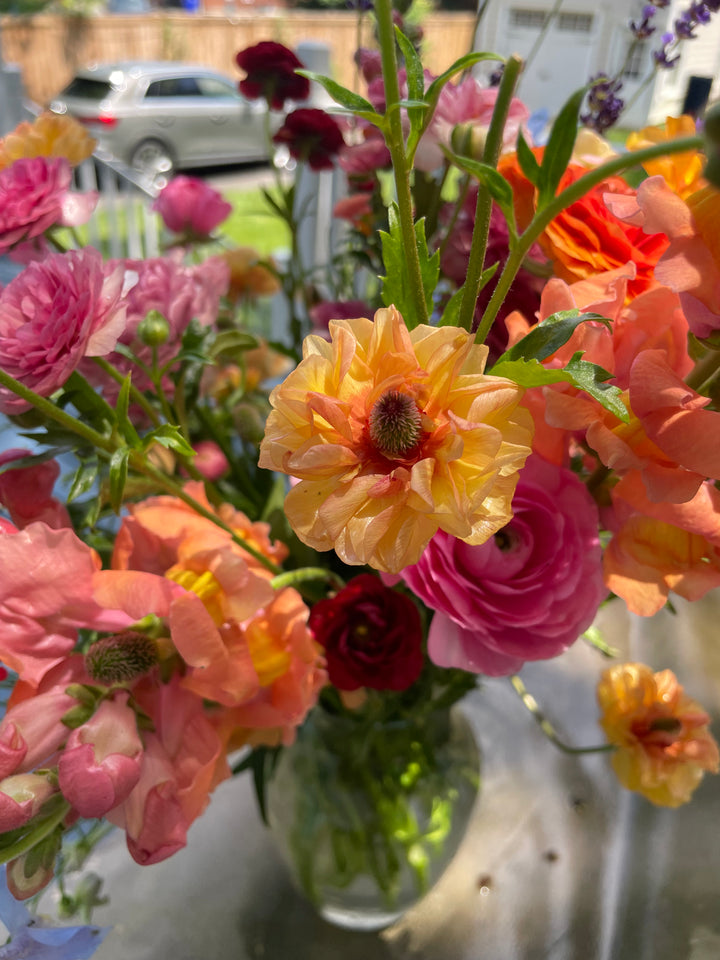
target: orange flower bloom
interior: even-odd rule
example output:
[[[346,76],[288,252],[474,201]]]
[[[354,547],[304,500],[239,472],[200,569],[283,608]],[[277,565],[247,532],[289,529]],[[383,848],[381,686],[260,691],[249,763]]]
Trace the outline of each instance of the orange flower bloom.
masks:
[[[689,151],[685,153],[662,157],[642,165],[649,176],[660,175],[664,178],[670,189],[684,199],[705,185],[702,173],[705,158],[699,151]],[[693,136],[696,131],[695,122],[692,117],[684,115],[677,118],[668,116],[664,125],[646,127],[639,131],[631,133],[625,143],[628,150],[639,150],[683,136]]]
[[[717,744],[708,729],[709,717],[698,704],[686,696],[676,677],[670,670],[654,673],[645,664],[627,663],[612,667],[603,673],[597,691],[602,714],[601,723],[609,742],[617,746],[612,758],[612,765],[622,785],[629,789],[640,793],[656,805],[676,807],[688,801],[706,771],[717,773],[720,759]]]
[[[90,156],[95,148],[96,142],[79,122],[69,115],[60,115],[47,112],[41,114],[32,122],[23,122],[13,131],[0,141],[0,170],[20,159],[40,156],[55,157],[65,157],[72,166],[76,166]]]
[[[260,263],[261,255],[252,247],[238,247],[220,254],[230,268],[230,281],[228,296],[233,300],[263,296],[270,296],[280,291],[281,285],[276,275],[266,266]]]
[[[300,478],[285,500],[285,513],[299,538],[319,551],[333,548],[347,564],[368,564],[393,573],[416,561],[438,528],[474,545],[484,542],[512,518],[511,503],[519,471],[530,452],[532,425],[530,414],[518,405],[524,391],[509,380],[483,375],[488,348],[475,345],[471,334],[458,328],[421,326],[409,332],[396,308],[378,310],[374,322],[364,318],[330,321],[331,343],[314,335],[305,340],[303,361],[271,395],[272,411],[261,448],[259,465]]]

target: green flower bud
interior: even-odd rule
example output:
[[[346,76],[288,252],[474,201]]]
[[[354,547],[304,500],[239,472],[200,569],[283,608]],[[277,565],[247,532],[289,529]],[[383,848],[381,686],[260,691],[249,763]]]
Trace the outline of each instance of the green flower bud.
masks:
[[[163,345],[168,339],[170,331],[169,322],[159,311],[152,309],[140,323],[138,327],[138,335],[141,340],[146,346],[155,347]]]

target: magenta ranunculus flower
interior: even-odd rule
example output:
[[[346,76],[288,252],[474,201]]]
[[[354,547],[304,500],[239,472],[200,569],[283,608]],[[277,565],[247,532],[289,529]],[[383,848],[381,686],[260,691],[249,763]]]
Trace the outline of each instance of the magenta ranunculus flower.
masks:
[[[106,355],[113,349],[125,326],[125,309],[121,299],[123,272],[104,264],[100,253],[90,247],[83,250],[51,255],[41,262],[31,263],[0,292],[0,368],[45,398],[63,385],[84,357]],[[0,388],[0,413],[18,414],[31,408],[31,404],[21,399],[6,388]]]
[[[55,224],[76,225],[85,221],[92,210],[97,198],[96,194],[85,196],[70,194],[71,170],[65,157],[41,157],[19,159],[0,171],[0,255],[19,243],[39,236]]]
[[[273,41],[263,41],[238,53],[236,57],[237,65],[248,74],[239,84],[240,92],[249,99],[265,98],[271,109],[281,110],[286,100],[304,100],[309,96],[310,86],[308,79],[294,72],[303,65],[293,51],[281,44]]]
[[[333,168],[333,159],[344,145],[344,139],[340,128],[336,121],[324,110],[309,108],[301,108],[287,115],[282,126],[273,137],[273,143],[286,145],[291,155],[297,160],[308,163],[313,172]]]
[[[401,570],[401,577],[435,613],[429,632],[429,655],[436,664],[500,677],[518,671],[525,661],[547,659],[559,655],[589,627],[606,592],[603,582],[597,508],[586,488],[569,470],[549,463],[534,454],[522,471],[513,502],[514,518],[487,543],[473,547],[440,531],[430,542],[418,564]]]
[[[176,233],[202,238],[211,234],[213,230],[229,216],[232,211],[232,205],[224,200],[221,194],[203,181],[197,178],[180,175],[173,178],[160,193],[153,204],[153,209],[159,213],[168,229]]]

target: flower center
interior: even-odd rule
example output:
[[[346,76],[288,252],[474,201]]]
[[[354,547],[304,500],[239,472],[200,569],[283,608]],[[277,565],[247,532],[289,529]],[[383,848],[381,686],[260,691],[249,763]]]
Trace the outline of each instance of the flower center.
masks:
[[[389,390],[374,405],[370,413],[368,424],[370,439],[378,451],[388,457],[406,457],[416,448],[422,433],[422,415],[415,401],[409,396],[396,390]]]
[[[122,633],[107,637],[92,644],[86,653],[84,660],[87,671],[93,680],[106,684],[128,682],[145,674],[157,664],[158,660],[157,646],[153,640],[145,634],[132,631]]]

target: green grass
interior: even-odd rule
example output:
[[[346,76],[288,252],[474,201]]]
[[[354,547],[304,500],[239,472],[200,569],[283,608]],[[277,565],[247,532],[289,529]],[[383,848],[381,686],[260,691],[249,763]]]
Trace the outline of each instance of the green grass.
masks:
[[[290,247],[290,235],[287,227],[270,207],[259,189],[250,191],[232,190],[224,190],[223,194],[233,207],[233,212],[220,229],[235,245],[254,247],[263,257],[281,249]]]

